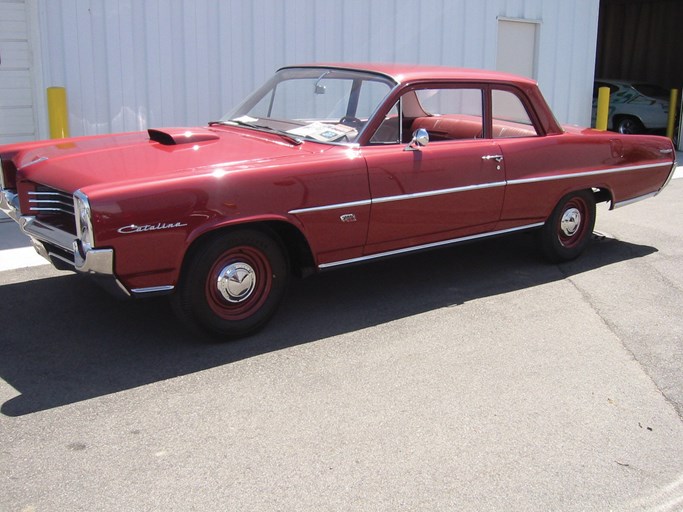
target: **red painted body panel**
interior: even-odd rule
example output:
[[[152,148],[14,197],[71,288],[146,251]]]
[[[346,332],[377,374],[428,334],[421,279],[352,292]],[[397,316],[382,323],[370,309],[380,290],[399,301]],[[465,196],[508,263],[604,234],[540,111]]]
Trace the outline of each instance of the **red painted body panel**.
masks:
[[[483,160],[482,156],[500,154],[499,145],[489,140],[473,141],[453,141],[435,142],[423,151],[398,151],[394,148],[380,147],[364,148],[363,153],[368,163],[370,184],[373,202],[366,254],[386,251],[408,246],[461,236],[494,228],[499,219],[504,197],[504,173],[495,160]],[[470,191],[467,187],[481,187]]]
[[[345,148],[335,147],[314,155],[309,153],[304,163],[298,154],[270,163],[262,161],[256,171],[244,165],[233,168],[216,168],[211,172],[145,184],[134,188],[100,189],[92,193],[91,200],[98,204],[100,212],[118,212],[109,219],[104,215],[95,218],[94,222],[99,229],[98,245],[113,247],[119,253],[125,254],[134,251],[150,255],[146,258],[117,260],[116,271],[132,287],[154,286],[153,281],[162,278],[153,274],[162,271],[168,284],[175,284],[183,257],[190,244],[203,235],[226,226],[252,222],[275,221],[293,224],[304,233],[319,263],[361,255],[369,218],[369,205],[348,210],[356,214],[357,222],[339,225],[339,214],[331,211],[308,214],[289,214],[295,210],[370,199],[364,161]],[[122,236],[118,231],[122,226],[155,224],[159,219],[187,224],[185,228]]]
[[[17,193],[23,215],[30,215],[30,194],[38,184],[72,195],[78,189],[89,198],[96,248],[114,249],[114,274],[127,290],[176,285],[187,250],[200,238],[227,227],[261,223],[285,226],[302,234],[315,266],[324,267],[380,254],[485,233],[545,223],[558,201],[570,191],[602,189],[615,204],[659,192],[671,173],[674,154],[670,141],[653,136],[626,136],[558,125],[534,81],[496,72],[434,67],[360,64],[354,68],[392,77],[397,83],[355,144],[327,144],[308,140],[300,143],[287,136],[235,126],[166,129],[150,133],[132,133],[0,146],[6,188]],[[369,145],[371,134],[404,91],[420,84],[467,84],[518,90],[540,134],[532,137],[435,141],[418,151],[404,151],[405,144]],[[327,66],[349,68],[354,65],[339,64]]]
[[[633,141],[625,140],[622,153],[614,153],[611,141],[615,140],[615,134],[606,133],[589,130],[582,133],[568,133],[545,137],[499,140],[505,160],[508,185],[502,215],[501,229],[513,225],[518,221],[529,222],[545,220],[560,198],[571,191],[594,188],[603,188],[611,193],[613,203],[645,195],[657,190],[665,181],[671,169],[672,153],[661,153],[659,149],[667,149],[667,142],[660,137],[642,138]],[[632,169],[638,166],[647,166],[641,169]]]
[[[120,187],[126,188],[150,181],[160,181],[186,175],[194,175],[199,172],[210,173],[216,168],[237,169],[263,162],[310,152],[302,147],[290,145],[277,136],[238,128],[217,127],[208,129],[189,128],[188,130],[213,131],[219,139],[179,145],[166,145],[150,140],[149,134],[144,132],[106,136],[83,137],[54,142],[48,141],[20,152],[14,161],[19,169],[18,178],[24,178],[21,167],[39,158],[47,159],[30,166],[27,170],[32,181],[52,186],[70,192],[86,188],[93,194],[100,188],[109,189]],[[320,151],[321,147],[315,147],[312,151]]]

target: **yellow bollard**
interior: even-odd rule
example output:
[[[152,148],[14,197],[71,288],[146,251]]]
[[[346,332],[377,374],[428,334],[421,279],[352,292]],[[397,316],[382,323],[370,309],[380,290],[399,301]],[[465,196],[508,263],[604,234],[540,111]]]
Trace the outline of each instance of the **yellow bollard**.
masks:
[[[70,137],[69,129],[67,101],[66,91],[64,87],[48,87],[47,92],[48,111],[50,130],[50,137],[53,139]]]
[[[598,101],[596,119],[596,129],[604,131],[607,130],[608,124],[609,107],[610,89],[609,87],[600,87],[598,91]]]
[[[670,99],[669,104],[667,125],[666,136],[673,140],[675,119],[676,115],[676,111],[678,96],[678,89],[672,89],[670,93]]]

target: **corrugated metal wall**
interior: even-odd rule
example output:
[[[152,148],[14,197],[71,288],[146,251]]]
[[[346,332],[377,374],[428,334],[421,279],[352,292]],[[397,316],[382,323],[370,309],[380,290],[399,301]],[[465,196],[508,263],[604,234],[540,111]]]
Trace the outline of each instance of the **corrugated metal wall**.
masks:
[[[35,132],[34,107],[33,103],[34,97],[30,36],[28,13],[24,0],[0,0],[0,143],[8,143],[35,139]]]
[[[38,0],[41,28],[44,85],[66,86],[68,92],[72,135],[134,130],[155,126],[200,125],[219,117],[282,64],[324,61],[373,61],[438,64],[496,69],[497,17],[541,20],[537,77],[558,118],[563,122],[582,123],[589,122],[599,0],[371,0]]]

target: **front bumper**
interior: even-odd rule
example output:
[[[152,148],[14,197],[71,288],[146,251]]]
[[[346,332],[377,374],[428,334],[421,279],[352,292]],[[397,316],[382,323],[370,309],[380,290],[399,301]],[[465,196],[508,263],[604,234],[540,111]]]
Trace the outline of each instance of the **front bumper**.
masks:
[[[59,270],[71,270],[92,276],[96,281],[114,295],[125,297],[131,297],[130,293],[117,278],[114,272],[114,249],[84,249],[79,240],[72,234],[44,223],[33,216],[23,216],[19,209],[18,198],[16,194],[9,190],[0,190],[0,210],[6,214],[18,224],[22,232],[29,236],[37,252],[53,264]]]

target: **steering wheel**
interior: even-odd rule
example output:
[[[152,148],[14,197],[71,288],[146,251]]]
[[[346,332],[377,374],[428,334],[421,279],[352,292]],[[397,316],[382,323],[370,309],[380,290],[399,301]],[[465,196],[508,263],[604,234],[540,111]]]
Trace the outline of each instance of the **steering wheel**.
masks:
[[[339,123],[353,128],[357,130],[358,130],[362,127],[364,123],[359,119],[355,117],[349,116],[343,116],[339,121]]]

